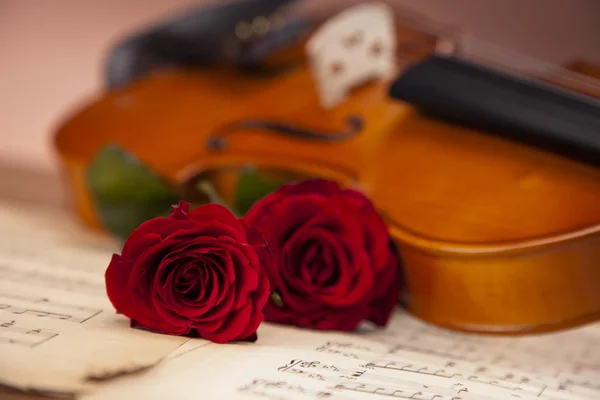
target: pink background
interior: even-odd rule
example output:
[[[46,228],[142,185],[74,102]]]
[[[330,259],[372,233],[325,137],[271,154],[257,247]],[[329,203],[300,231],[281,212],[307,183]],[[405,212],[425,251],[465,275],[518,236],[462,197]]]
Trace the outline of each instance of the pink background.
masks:
[[[49,143],[53,127],[74,105],[98,93],[101,87],[100,68],[109,45],[121,36],[193,1],[176,0],[0,0],[0,165],[9,163],[18,166],[50,172],[55,169],[55,160]],[[412,10],[426,13],[430,17],[444,22],[462,25],[480,37],[549,61],[561,63],[581,56],[600,62],[600,0],[389,0]],[[305,7],[334,8],[341,4],[352,3],[356,0],[305,0]]]

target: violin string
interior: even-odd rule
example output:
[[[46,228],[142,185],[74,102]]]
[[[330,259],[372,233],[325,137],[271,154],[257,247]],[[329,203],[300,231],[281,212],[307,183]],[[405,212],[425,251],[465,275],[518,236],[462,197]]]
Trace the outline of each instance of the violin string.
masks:
[[[528,74],[543,73],[552,74],[558,77],[595,89],[600,90],[600,81],[594,78],[586,76],[556,64],[540,60],[535,58],[480,39],[473,36],[468,36],[463,38],[466,42],[466,49],[467,53],[461,55],[467,58],[478,59],[484,62],[495,64],[502,67]]]
[[[560,78],[572,83],[600,91],[600,80],[568,69],[554,63],[544,61],[487,41],[447,25],[424,18],[412,13],[401,13],[396,16],[398,23],[406,27],[437,38],[439,41],[443,40],[455,43],[454,48],[458,50],[458,56],[476,61],[491,64],[503,69],[509,69],[516,73],[526,74],[531,77],[541,78],[540,73],[551,75],[547,78]],[[398,58],[403,59],[401,53]]]

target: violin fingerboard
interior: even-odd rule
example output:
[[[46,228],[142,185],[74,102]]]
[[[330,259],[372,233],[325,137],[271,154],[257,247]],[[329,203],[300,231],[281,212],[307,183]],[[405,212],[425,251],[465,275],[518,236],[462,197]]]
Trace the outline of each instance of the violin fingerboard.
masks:
[[[368,81],[387,77],[394,73],[396,66],[396,36],[393,10],[386,3],[363,3],[346,9],[329,20],[314,33],[312,37],[308,40],[306,49],[319,94],[321,105],[325,108],[330,108],[342,103],[353,88]]]

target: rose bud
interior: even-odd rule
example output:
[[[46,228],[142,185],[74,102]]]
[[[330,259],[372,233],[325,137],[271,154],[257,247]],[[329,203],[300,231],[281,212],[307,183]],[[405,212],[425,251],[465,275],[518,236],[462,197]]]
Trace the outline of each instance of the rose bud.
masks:
[[[114,254],[105,276],[108,297],[117,311],[131,319],[131,326],[166,334],[199,336],[217,343],[241,340],[255,341],[258,326],[264,319],[263,308],[269,297],[269,283],[263,264],[273,261],[262,235],[239,220],[225,207],[215,204],[204,205],[189,211],[190,203],[181,202],[178,206],[174,206],[170,216],[152,219],[140,225],[125,242],[121,255]]]
[[[272,294],[264,310],[265,320],[278,323],[325,330],[353,330],[363,321],[370,321],[380,326],[385,326],[399,299],[401,280],[399,260],[392,247],[388,228],[367,197],[353,189],[342,190],[337,183],[324,180],[308,180],[297,183],[285,185],[255,203],[245,217],[248,223],[262,232],[277,260],[267,266]]]

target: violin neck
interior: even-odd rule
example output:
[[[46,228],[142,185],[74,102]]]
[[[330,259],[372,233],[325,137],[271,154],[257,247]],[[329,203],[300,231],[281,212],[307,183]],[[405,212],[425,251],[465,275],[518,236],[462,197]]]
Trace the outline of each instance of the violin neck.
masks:
[[[573,69],[569,69],[557,64],[544,61],[500,46],[480,39],[473,36],[465,36],[460,38],[460,51],[456,52],[455,56],[461,59],[502,71],[528,79],[540,80],[568,89],[595,97],[600,97],[600,81],[592,76],[587,76]]]
[[[390,86],[389,94],[393,98],[410,104],[424,114],[532,146],[580,161],[598,165],[600,158],[600,102],[593,95],[600,97],[600,85],[596,80],[551,64],[546,63],[523,56],[517,57],[503,52],[495,51],[493,47],[483,46],[476,39],[470,38],[470,44],[460,46],[463,52],[467,49],[469,53],[434,54],[406,69]]]

